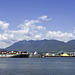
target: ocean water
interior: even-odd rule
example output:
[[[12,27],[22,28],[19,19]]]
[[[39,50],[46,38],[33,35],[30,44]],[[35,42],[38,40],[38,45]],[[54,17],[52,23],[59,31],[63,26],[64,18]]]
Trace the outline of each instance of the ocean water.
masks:
[[[0,58],[0,75],[75,75],[75,57],[50,57],[48,58]]]

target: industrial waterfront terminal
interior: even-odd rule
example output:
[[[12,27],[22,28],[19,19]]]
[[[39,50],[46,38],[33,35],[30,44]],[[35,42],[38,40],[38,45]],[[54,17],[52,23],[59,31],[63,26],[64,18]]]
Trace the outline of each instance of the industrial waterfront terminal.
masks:
[[[39,57],[75,57],[75,52],[62,52],[64,51],[56,52],[36,52],[38,51],[33,52],[19,51],[11,51],[1,50],[0,53],[0,58],[26,58]]]

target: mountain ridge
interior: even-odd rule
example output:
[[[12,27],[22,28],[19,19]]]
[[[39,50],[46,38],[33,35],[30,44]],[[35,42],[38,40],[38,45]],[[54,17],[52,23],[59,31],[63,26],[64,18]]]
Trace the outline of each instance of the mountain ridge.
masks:
[[[23,51],[27,51],[31,52],[32,51],[45,52],[56,51],[54,52],[61,51],[75,51],[75,45],[73,45],[67,42],[67,43],[60,41],[52,39],[54,40],[49,40],[43,39],[45,40],[31,40],[27,41],[25,40],[19,41],[10,46],[4,49],[9,50]]]
[[[67,44],[74,45],[75,47],[75,40],[71,40],[67,42]]]

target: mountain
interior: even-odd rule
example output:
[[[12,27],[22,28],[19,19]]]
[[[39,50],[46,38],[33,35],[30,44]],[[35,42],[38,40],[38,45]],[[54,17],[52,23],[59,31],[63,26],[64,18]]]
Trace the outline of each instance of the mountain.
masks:
[[[8,50],[2,49],[0,49],[0,51],[6,51]]]
[[[75,40],[71,40],[67,42],[67,44],[72,45],[74,45],[75,47]]]
[[[17,42],[10,46],[4,49],[8,50],[21,51],[31,51],[29,52],[33,51],[44,52],[56,51],[54,52],[61,51],[75,51],[75,46],[73,45],[68,44],[70,43],[65,43],[60,41],[54,40],[35,40],[37,41],[32,40],[28,41],[25,40]]]

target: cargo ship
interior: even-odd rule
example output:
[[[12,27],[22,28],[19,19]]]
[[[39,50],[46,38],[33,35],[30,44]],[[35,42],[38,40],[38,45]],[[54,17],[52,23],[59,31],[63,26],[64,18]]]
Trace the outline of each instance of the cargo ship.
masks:
[[[25,51],[0,51],[0,58],[28,58],[29,57],[29,53]]]

